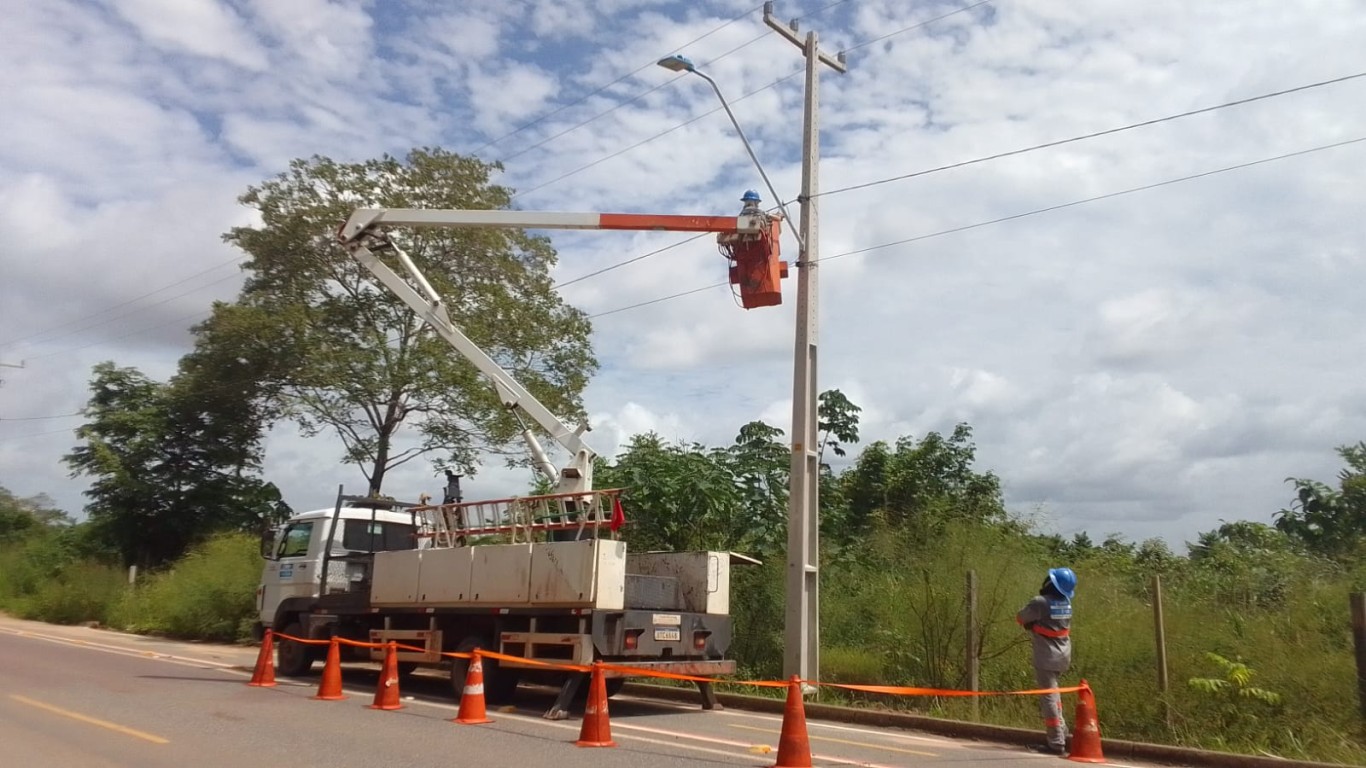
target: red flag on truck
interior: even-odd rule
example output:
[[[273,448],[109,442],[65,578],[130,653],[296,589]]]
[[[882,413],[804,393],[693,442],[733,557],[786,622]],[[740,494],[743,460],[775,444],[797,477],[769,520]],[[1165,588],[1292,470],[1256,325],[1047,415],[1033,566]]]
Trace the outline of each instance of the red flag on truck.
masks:
[[[613,507],[612,518],[609,527],[611,531],[615,532],[619,530],[626,522],[622,505],[619,497],[613,497]]]

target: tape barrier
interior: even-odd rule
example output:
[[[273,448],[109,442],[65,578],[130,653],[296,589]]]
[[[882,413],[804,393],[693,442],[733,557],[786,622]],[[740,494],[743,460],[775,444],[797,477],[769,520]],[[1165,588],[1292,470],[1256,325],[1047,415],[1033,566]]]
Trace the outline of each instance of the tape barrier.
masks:
[[[1078,686],[1010,691],[972,691],[919,687],[834,683],[800,680],[801,684],[871,693],[907,696],[960,697],[1005,696],[1033,696],[1057,693],[1064,694],[1080,692],[1090,686]],[[624,675],[713,684],[776,688],[787,688],[792,682],[771,680],[743,681],[675,673],[649,668],[598,662],[602,669]],[[478,651],[481,657],[559,671],[591,672],[594,666],[546,661],[499,653],[482,649]],[[309,645],[328,645],[330,640],[301,638],[274,631],[276,638]],[[339,643],[350,646],[374,649],[385,649],[389,643],[371,643],[338,637]],[[395,642],[395,649],[427,654],[428,649]],[[471,652],[440,652],[441,657],[468,659],[475,655]]]

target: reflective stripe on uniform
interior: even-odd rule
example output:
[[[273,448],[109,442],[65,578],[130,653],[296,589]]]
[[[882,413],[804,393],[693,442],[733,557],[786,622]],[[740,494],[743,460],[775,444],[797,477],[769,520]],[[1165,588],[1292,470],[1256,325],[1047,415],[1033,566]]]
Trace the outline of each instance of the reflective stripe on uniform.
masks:
[[[1059,630],[1053,630],[1042,626],[1036,623],[1030,629],[1035,633],[1045,637],[1054,638],[1065,638],[1070,636],[1070,629],[1066,628]]]

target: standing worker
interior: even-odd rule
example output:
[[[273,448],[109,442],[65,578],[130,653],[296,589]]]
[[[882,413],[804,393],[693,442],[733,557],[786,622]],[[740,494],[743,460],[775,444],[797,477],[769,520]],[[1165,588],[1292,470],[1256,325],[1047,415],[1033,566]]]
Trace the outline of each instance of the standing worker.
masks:
[[[1017,622],[1032,635],[1033,663],[1037,684],[1040,689],[1058,689],[1060,676],[1069,670],[1071,661],[1070,624],[1072,613],[1071,601],[1076,587],[1076,574],[1069,568],[1050,568],[1038,595],[1032,598],[1017,614]],[[1045,725],[1047,741],[1033,750],[1058,755],[1066,755],[1068,743],[1067,727],[1062,712],[1060,695],[1055,692],[1041,695],[1040,706]]]

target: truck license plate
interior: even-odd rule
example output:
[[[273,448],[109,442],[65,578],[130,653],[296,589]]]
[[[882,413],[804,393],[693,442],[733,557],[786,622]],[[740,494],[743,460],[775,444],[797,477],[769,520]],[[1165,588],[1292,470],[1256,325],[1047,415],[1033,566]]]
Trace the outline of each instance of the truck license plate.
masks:
[[[658,628],[654,629],[654,639],[657,641],[667,641],[676,642],[681,639],[681,634],[679,628],[673,627],[669,628]]]

